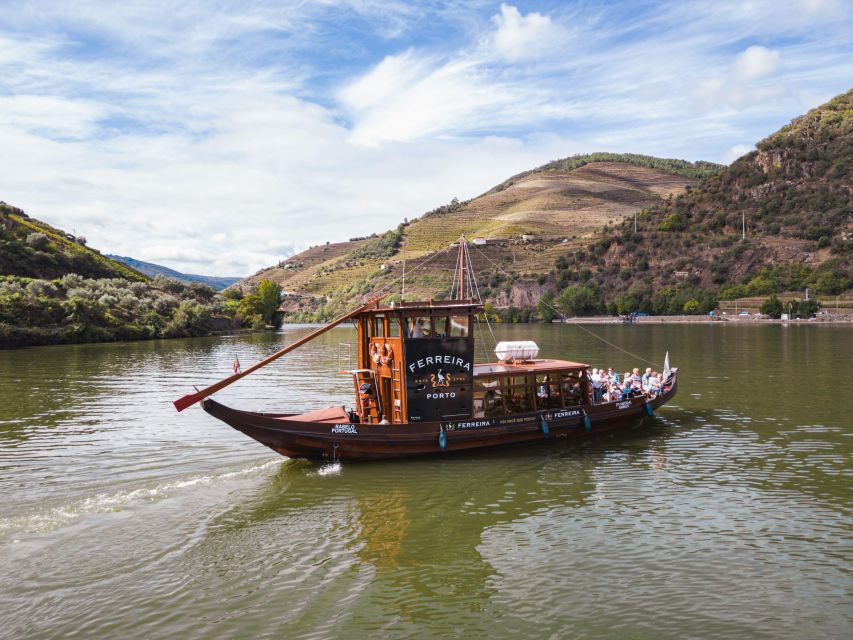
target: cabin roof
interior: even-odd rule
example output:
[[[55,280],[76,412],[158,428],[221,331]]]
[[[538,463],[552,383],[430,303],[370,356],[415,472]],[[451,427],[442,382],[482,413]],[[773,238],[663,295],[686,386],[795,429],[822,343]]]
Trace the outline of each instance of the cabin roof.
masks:
[[[423,312],[426,315],[434,314],[442,311],[452,315],[452,312],[466,311],[464,312],[472,311],[476,312],[482,310],[483,306],[479,303],[471,300],[430,300],[426,301],[397,301],[381,305],[377,304],[375,307],[365,310],[364,314],[370,315],[378,313],[397,312],[403,312],[407,315],[414,315],[419,312]]]
[[[571,361],[551,359],[535,359],[530,361],[507,363],[482,363],[474,365],[474,376],[509,375],[523,375],[587,369],[589,365]]]

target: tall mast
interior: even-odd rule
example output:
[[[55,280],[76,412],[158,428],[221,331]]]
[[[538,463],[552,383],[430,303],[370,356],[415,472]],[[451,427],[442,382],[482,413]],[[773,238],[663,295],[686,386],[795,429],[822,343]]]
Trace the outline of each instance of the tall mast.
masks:
[[[459,293],[460,299],[465,299],[465,267],[466,269],[465,260],[465,237],[463,233],[460,238],[459,266],[459,274],[460,278],[459,287]]]

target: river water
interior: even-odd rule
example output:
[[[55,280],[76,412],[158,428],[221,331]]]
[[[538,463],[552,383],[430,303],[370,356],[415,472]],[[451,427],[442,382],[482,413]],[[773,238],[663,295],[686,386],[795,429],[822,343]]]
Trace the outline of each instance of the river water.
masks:
[[[323,465],[281,458],[194,407],[178,415],[170,400],[230,374],[235,355],[244,367],[308,332],[309,326],[286,326],[281,333],[204,339],[31,348],[0,353],[0,638],[519,638],[850,638],[853,625],[853,521],[851,361],[853,329],[822,326],[639,325],[589,327],[608,341],[658,363],[666,351],[681,370],[679,395],[643,427],[612,436],[402,462]],[[224,403],[257,410],[304,410],[351,402],[351,382],[338,374],[339,342],[354,342],[354,329],[342,326],[216,395]],[[544,356],[568,358],[623,370],[644,364],[572,326],[497,326],[498,339],[536,339]]]

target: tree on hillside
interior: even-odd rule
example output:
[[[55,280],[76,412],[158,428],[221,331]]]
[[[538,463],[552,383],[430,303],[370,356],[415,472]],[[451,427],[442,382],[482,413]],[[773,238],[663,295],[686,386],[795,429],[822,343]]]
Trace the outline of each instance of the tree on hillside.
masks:
[[[539,316],[544,323],[549,323],[556,317],[557,313],[554,308],[554,299],[552,294],[548,292],[542,295],[537,305],[537,311]]]
[[[239,304],[240,315],[245,318],[259,315],[260,323],[277,327],[281,326],[282,318],[279,308],[281,301],[281,286],[269,280],[262,280],[251,293],[243,297]]]
[[[600,304],[597,298],[596,292],[590,287],[582,285],[574,285],[566,288],[559,296],[556,301],[558,306],[567,316],[577,316],[592,315],[600,311]]]
[[[767,315],[774,319],[779,319],[783,311],[783,307],[782,303],[777,296],[773,294],[761,304],[759,310],[761,314]]]

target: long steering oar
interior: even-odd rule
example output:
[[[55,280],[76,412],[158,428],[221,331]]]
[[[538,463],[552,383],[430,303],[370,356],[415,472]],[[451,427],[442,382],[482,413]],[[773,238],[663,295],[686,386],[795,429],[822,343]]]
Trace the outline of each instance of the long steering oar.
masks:
[[[198,402],[258,369],[270,363],[307,342],[347,320],[355,316],[384,298],[387,294],[372,298],[369,302],[307,335],[245,370],[220,381],[195,393],[186,395],[174,401],[175,408],[180,412]]]

